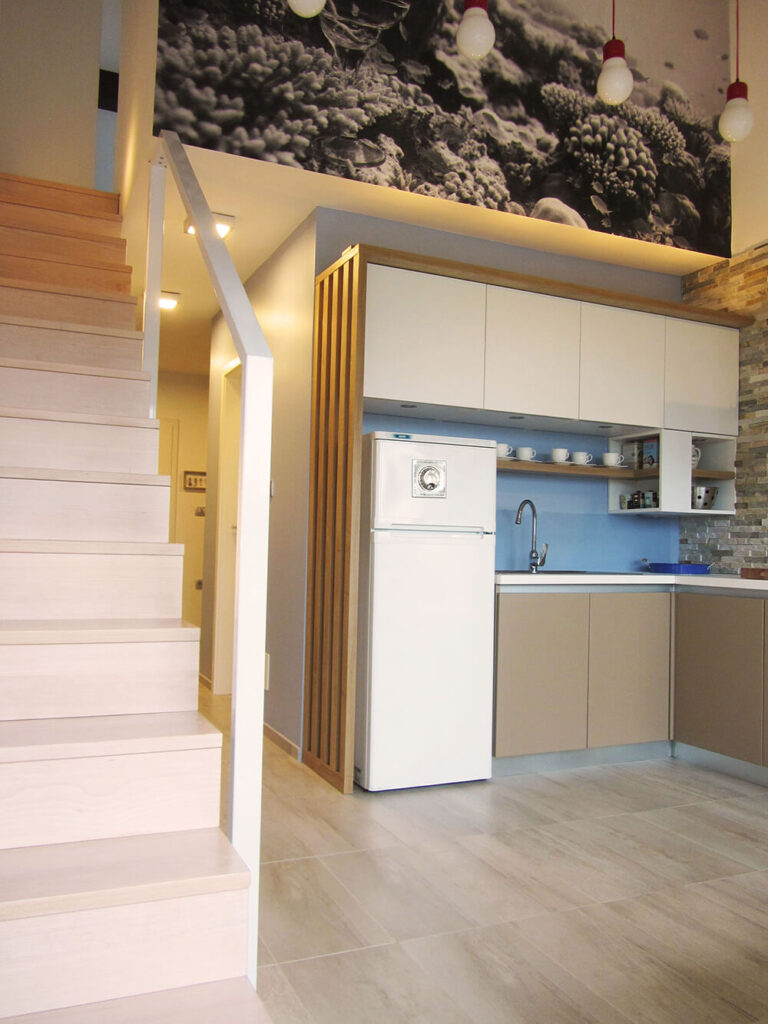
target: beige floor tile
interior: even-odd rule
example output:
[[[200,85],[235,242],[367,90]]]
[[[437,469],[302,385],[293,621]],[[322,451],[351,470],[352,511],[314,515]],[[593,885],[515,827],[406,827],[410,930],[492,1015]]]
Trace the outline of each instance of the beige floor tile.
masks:
[[[695,799],[725,799],[740,796],[760,795],[765,793],[764,787],[697,766],[676,758],[665,758],[652,761],[628,763],[621,766],[622,773],[652,780],[660,780],[690,791]]]
[[[403,950],[434,978],[436,985],[479,1024],[623,1024],[627,1019],[507,926],[498,926],[403,942]]]
[[[556,821],[601,817],[621,813],[626,805],[618,796],[581,777],[575,771],[560,771],[544,774],[531,774],[505,777],[494,781],[505,787],[509,796],[522,806],[546,815]]]
[[[257,992],[272,1020],[273,1024],[315,1024],[314,1019],[284,976],[282,968],[278,965],[260,967],[257,973]]]
[[[470,801],[457,800],[451,786],[437,786],[384,792],[370,793],[357,789],[354,797],[358,807],[365,807],[380,825],[396,836],[399,841],[412,845],[436,839],[476,834],[482,831],[485,824],[480,814]],[[486,783],[466,784],[481,792]]]
[[[473,1019],[461,1010],[397,945],[308,960],[284,966],[283,971],[302,1002],[310,1007],[315,1024],[473,1024]]]
[[[691,892],[729,908],[745,919],[768,929],[768,871],[757,871],[729,878],[713,881],[690,887]]]
[[[396,846],[388,849],[362,853],[346,854],[324,858],[322,862],[327,869],[394,938],[398,940],[468,928],[476,923],[474,918],[462,914],[447,894],[432,882],[429,866],[418,852],[404,846]]]
[[[634,769],[635,765],[606,765],[568,771],[571,782],[583,782],[588,787],[615,804],[618,813],[629,813],[671,806],[688,804],[702,798],[688,787],[676,784],[673,776],[666,777],[661,773],[652,774]]]
[[[623,933],[622,927],[612,927],[596,914],[601,908],[591,907],[518,922],[513,927],[557,963],[636,1024],[747,1024],[756,1018],[717,994],[717,983],[706,976],[703,970],[691,977],[687,972],[687,962],[672,966],[644,948],[644,943]]]
[[[278,963],[389,942],[393,939],[324,867],[316,858],[285,861],[262,865],[260,887],[260,934]]]
[[[713,801],[640,813],[642,819],[673,832],[754,869],[768,868],[768,799],[762,796]]]

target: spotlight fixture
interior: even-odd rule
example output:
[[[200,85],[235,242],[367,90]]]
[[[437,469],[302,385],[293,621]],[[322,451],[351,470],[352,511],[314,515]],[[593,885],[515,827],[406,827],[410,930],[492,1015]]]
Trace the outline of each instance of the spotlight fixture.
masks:
[[[217,213],[212,214],[216,230],[220,238],[225,238],[230,233],[236,218],[232,215]],[[184,224],[184,233],[194,236],[196,232],[195,225],[191,222],[190,218],[186,218]]]
[[[463,16],[456,35],[456,44],[461,54],[466,57],[475,60],[483,59],[493,48],[495,41],[495,30],[487,14],[488,0],[465,0]]]
[[[603,66],[597,82],[597,91],[600,98],[607,104],[616,105],[625,101],[631,93],[634,85],[633,75],[627,64],[625,57],[625,47],[623,41],[615,37],[615,0],[612,0],[612,37],[603,46]]]
[[[180,293],[165,291],[161,291],[160,298],[158,303],[160,310],[172,310],[176,308],[181,298]]]
[[[287,0],[289,8],[297,15],[304,18],[310,18],[314,17],[320,13],[324,7],[326,0]]]
[[[748,103],[748,91],[747,84],[739,79],[739,0],[736,0],[736,79],[729,84],[726,95],[727,102],[719,118],[718,128],[722,137],[729,142],[739,142],[748,136],[754,126],[754,115]]]

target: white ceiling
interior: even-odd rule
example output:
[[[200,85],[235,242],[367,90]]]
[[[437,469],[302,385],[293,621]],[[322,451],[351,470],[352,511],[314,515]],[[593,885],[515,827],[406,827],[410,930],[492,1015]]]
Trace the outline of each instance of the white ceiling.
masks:
[[[377,186],[212,151],[187,147],[188,155],[212,211],[235,215],[236,223],[226,242],[240,278],[245,281],[316,208],[322,207],[358,213],[552,253],[667,274],[682,275],[718,261],[717,257],[623,238]],[[181,372],[207,374],[210,326],[218,307],[194,237],[183,234],[185,213],[170,173],[166,193],[166,217],[162,288],[183,294],[177,311],[162,314],[160,368]]]

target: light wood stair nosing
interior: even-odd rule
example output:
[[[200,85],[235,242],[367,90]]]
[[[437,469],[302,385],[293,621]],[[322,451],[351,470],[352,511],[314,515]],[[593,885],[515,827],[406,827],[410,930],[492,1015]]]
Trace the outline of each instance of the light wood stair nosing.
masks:
[[[102,327],[95,325],[18,316],[0,313],[0,327],[5,323],[25,327],[35,327],[45,330],[53,330],[94,335],[129,340],[143,340],[143,332],[136,330],[106,326]]]
[[[5,288],[25,291],[44,292],[68,297],[90,299],[118,303],[129,306],[135,306],[137,301],[135,296],[113,292],[103,291],[50,283],[44,283],[30,280],[4,277],[0,276],[0,288]]]
[[[130,485],[170,488],[170,476],[155,474],[131,473],[122,472],[114,473],[100,471],[48,468],[5,467],[0,466],[0,479],[16,479],[67,482],[87,484]]]
[[[83,364],[72,364],[24,360],[0,357],[0,368],[27,370],[37,372],[60,373],[81,376],[87,376],[109,378],[132,381],[147,382],[151,380],[151,375],[145,371],[128,370],[88,366]]]
[[[77,259],[67,258],[51,253],[44,255],[31,255],[7,252],[0,247],[0,258],[6,258],[11,260],[26,261],[33,264],[54,264],[57,268],[66,267],[107,272],[111,275],[127,278],[129,283],[134,269],[123,262],[113,263],[81,258]],[[50,282],[25,277],[20,280],[36,283],[42,283],[47,286]],[[107,293],[112,295],[112,290]]]
[[[160,541],[124,541],[78,540],[24,539],[0,538],[0,554],[31,554],[124,555],[128,556],[143,555],[153,555],[183,557],[184,545],[180,543]]]
[[[131,417],[114,416],[94,413],[90,414],[75,412],[48,410],[42,410],[0,406],[0,419],[6,418],[48,421],[103,426],[126,427],[159,431],[160,423],[159,419],[147,419]]]
[[[0,645],[41,645],[128,643],[166,643],[170,642],[197,643],[200,638],[200,628],[182,619],[75,619],[43,620],[0,620]]]

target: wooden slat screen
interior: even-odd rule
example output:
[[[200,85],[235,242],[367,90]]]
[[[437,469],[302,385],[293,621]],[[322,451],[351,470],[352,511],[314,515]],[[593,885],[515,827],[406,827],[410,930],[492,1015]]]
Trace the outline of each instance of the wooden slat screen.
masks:
[[[353,791],[354,726],[359,540],[360,461],[362,420],[362,360],[360,352],[360,260],[356,249],[317,279],[315,298],[315,330],[313,364],[309,536],[305,657],[303,762],[344,793]]]

